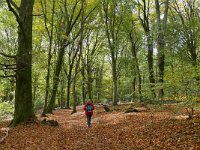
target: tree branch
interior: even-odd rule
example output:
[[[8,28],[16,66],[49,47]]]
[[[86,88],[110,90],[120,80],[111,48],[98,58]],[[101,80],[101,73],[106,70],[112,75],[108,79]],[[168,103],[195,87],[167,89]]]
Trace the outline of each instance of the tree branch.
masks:
[[[0,69],[5,70],[11,70],[16,71],[17,67],[16,69],[16,64],[0,64],[1,68],[0,66]]]
[[[10,5],[11,3],[13,7],[19,12],[19,8],[15,2],[12,1],[14,0],[8,0],[10,1]]]
[[[17,76],[16,75],[0,75],[0,78],[11,78],[9,77],[13,78]]]
[[[0,56],[1,55],[5,57],[16,59],[16,56],[14,55],[10,55],[0,52]]]
[[[12,4],[15,8],[16,6],[19,11],[19,9],[15,3],[11,0],[6,0],[9,10],[9,11],[13,12],[13,13],[16,18],[17,23],[18,21],[19,26],[21,29],[23,33],[24,37],[26,37],[25,34],[22,23],[20,20],[20,18],[16,11],[15,11],[11,5]]]
[[[16,64],[1,64],[0,62],[0,66],[11,67],[12,66],[16,66]]]

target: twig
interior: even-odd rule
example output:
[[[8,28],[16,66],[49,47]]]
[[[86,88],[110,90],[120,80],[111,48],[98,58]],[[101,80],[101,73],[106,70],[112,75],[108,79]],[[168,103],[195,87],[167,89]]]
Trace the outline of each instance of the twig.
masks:
[[[16,77],[16,75],[0,75],[0,78],[5,78]]]
[[[16,56],[15,55],[11,55],[0,52],[0,56],[1,55],[5,57],[16,59]]]

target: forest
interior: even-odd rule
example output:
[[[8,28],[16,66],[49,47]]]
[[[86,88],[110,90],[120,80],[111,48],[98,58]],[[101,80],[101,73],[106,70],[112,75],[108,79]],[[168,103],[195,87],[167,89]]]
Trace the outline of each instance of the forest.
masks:
[[[81,140],[94,135],[92,142],[97,143],[95,149],[161,149],[165,144],[164,149],[198,149],[200,145],[200,130],[198,126],[200,122],[200,24],[200,2],[196,0],[0,0],[0,127],[2,127],[0,145],[5,149],[35,149],[38,145],[42,149],[83,149],[89,145]],[[85,118],[82,107],[90,99],[95,105],[94,115],[90,132],[85,135],[76,136],[75,132],[83,132],[89,130],[85,127]],[[57,122],[59,127],[52,127],[41,124],[43,118]],[[15,136],[19,139],[29,137],[30,146],[28,143],[20,145],[12,140]],[[44,132],[34,136],[40,136],[35,140],[28,134],[30,128],[37,133],[36,129]],[[45,136],[45,143],[50,143],[54,146],[41,145],[40,139]],[[48,135],[55,132],[51,139],[47,139]],[[63,141],[61,137],[69,137],[67,141]],[[98,132],[106,135],[101,137]],[[166,128],[171,129],[166,133]],[[80,142],[75,143],[74,139]],[[179,119],[175,119],[178,115]]]

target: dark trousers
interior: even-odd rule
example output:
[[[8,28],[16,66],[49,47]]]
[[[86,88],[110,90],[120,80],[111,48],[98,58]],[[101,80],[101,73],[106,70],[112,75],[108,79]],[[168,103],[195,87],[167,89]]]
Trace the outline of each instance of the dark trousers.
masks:
[[[90,127],[91,125],[91,115],[86,115],[87,119],[87,126]]]

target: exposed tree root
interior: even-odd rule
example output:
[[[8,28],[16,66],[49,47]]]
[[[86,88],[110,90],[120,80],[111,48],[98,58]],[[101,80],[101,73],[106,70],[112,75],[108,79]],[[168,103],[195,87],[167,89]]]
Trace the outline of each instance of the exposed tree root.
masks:
[[[10,129],[11,128],[1,128],[1,132],[4,136],[0,139],[0,143],[2,143],[6,138],[7,136],[8,138],[8,133]]]

